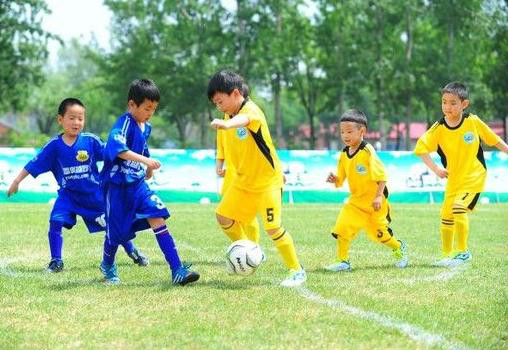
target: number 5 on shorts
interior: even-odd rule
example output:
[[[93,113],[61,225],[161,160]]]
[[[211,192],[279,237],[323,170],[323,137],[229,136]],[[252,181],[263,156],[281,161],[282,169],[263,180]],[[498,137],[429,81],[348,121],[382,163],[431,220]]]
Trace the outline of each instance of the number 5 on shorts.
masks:
[[[268,222],[272,222],[274,220],[274,216],[273,212],[274,208],[267,208],[266,211],[267,220]]]

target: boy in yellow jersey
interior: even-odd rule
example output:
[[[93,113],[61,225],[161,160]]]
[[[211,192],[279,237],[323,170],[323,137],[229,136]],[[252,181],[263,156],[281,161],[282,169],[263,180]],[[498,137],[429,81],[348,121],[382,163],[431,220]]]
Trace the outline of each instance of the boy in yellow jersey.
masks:
[[[216,210],[217,221],[227,236],[233,241],[247,238],[244,229],[244,224],[252,222],[255,218],[257,213],[261,214],[264,228],[274,243],[286,266],[290,271],[289,276],[280,283],[284,287],[295,287],[304,283],[306,279],[306,274],[298,260],[291,236],[281,225],[281,215],[283,176],[280,162],[272,142],[265,116],[258,106],[248,98],[248,88],[242,77],[232,71],[220,71],[211,78],[208,85],[208,97],[221,112],[225,113],[224,119],[214,119],[211,123],[211,127],[224,132],[224,142],[228,165],[234,167],[235,175],[231,184],[225,192],[219,205]]]
[[[414,151],[433,172],[440,178],[447,178],[444,201],[441,210],[441,220],[442,258],[433,264],[437,266],[455,266],[471,260],[472,256],[468,249],[467,242],[469,230],[469,223],[467,214],[473,210],[484,187],[486,176],[486,166],[481,145],[481,141],[490,146],[494,146],[503,152],[508,153],[508,147],[478,116],[463,112],[469,106],[468,91],[464,84],[457,82],[453,82],[446,85],[442,90],[442,111],[444,116],[420,137]],[[443,168],[435,164],[430,157],[430,152],[437,152],[441,158]],[[453,251],[454,239],[456,251]]]
[[[393,232],[388,226],[391,220],[390,215],[390,207],[388,201],[388,191],[386,187],[387,175],[384,167],[372,146],[362,139],[367,129],[367,119],[364,113],[358,110],[352,109],[347,111],[341,116],[340,123],[341,138],[346,146],[341,153],[337,168],[337,175],[330,173],[326,181],[332,183],[337,187],[341,187],[346,178],[350,187],[351,195],[339,214],[332,232],[332,236],[337,239],[337,251],[338,261],[326,267],[327,270],[335,272],[351,270],[351,264],[349,260],[349,249],[351,242],[356,237],[360,230],[364,229],[369,237],[374,241],[382,244],[392,249],[394,254],[397,259],[396,266],[403,269],[408,265],[408,258],[406,244],[393,236]]]
[[[217,132],[217,144],[216,167],[216,172],[218,176],[223,177],[223,184],[220,192],[221,198],[230,186],[236,173],[229,156],[230,152],[225,151],[225,137],[226,135],[224,130],[218,129]],[[259,224],[256,217],[251,222],[246,224],[240,223],[243,227],[243,231],[248,239],[256,243],[259,243],[260,236],[259,232]],[[227,169],[223,167],[226,162]]]

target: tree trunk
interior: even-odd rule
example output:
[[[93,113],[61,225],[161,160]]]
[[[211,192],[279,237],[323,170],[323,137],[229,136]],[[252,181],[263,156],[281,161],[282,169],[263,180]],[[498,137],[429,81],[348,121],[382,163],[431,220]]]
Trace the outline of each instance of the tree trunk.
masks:
[[[313,150],[315,149],[315,145],[316,141],[315,136],[314,117],[314,115],[313,113],[309,111],[309,115],[310,131],[310,149]]]
[[[207,148],[207,144],[208,126],[208,114],[205,110],[199,115],[201,116],[200,121],[200,148],[205,149],[203,148]]]
[[[411,66],[413,43],[412,18],[411,7],[411,3],[409,3],[406,8],[406,31],[407,35],[406,48],[406,75],[408,79],[407,90],[406,103],[406,122],[405,145],[406,150],[411,150],[411,140],[410,129],[412,114],[412,99],[413,81],[411,71]]]
[[[183,117],[179,117],[175,118],[176,123],[179,136],[179,140],[180,144],[179,147],[182,148],[186,148],[186,131],[185,133],[186,125],[185,116]]]
[[[274,112],[276,132],[276,136],[278,148],[286,148],[285,141],[283,135],[283,125],[281,111],[281,96],[280,75],[278,72],[275,79],[272,83],[272,87],[274,100]]]

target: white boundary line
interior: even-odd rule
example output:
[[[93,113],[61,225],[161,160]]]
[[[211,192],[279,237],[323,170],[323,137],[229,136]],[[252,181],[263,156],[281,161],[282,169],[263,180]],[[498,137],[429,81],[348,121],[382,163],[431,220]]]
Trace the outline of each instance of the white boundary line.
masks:
[[[366,311],[356,307],[348,305],[339,300],[327,299],[315,293],[304,287],[298,287],[297,290],[301,296],[313,302],[333,308],[357,317],[371,321],[390,329],[396,329],[410,338],[419,343],[423,343],[430,346],[438,346],[447,350],[467,350],[469,348],[461,344],[452,342],[440,335],[429,332],[405,322],[371,311]]]
[[[416,277],[403,279],[399,281],[410,284],[414,284],[422,282],[443,282],[449,280],[462,273],[468,268],[467,264],[468,263],[449,268],[445,268],[445,270],[435,275],[431,276]]]

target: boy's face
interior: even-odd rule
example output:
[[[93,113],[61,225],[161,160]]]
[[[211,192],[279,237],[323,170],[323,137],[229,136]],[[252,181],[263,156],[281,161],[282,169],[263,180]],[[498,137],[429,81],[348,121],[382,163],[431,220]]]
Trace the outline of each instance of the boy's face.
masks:
[[[467,108],[469,104],[469,100],[461,100],[456,94],[448,93],[444,93],[442,96],[442,111],[447,118],[453,119],[457,119],[461,117],[463,110]]]
[[[357,146],[362,142],[364,134],[366,130],[365,127],[354,122],[346,121],[340,123],[340,129],[342,141],[348,146],[353,147]]]
[[[76,137],[82,130],[84,126],[85,122],[85,108],[77,104],[67,106],[66,110],[63,116],[58,114],[57,120],[64,130],[64,134],[72,137]]]
[[[212,100],[218,110],[225,114],[232,115],[238,112],[239,105],[243,102],[243,97],[240,93],[238,89],[235,89],[229,94],[221,92],[216,92],[213,97]]]
[[[138,123],[145,123],[151,118],[155,111],[158,105],[158,101],[153,101],[145,98],[143,102],[138,106],[133,100],[129,100],[128,103],[129,112],[131,113]]]

